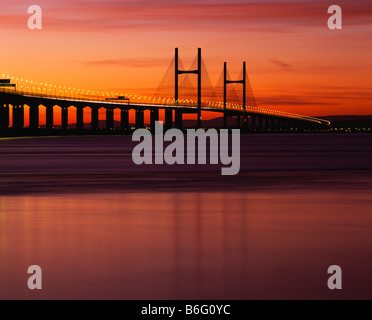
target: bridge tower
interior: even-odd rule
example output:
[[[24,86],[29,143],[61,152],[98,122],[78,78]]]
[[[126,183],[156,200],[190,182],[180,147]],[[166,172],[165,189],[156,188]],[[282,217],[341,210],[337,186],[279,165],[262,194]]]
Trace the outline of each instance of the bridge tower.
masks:
[[[180,70],[179,67],[179,61],[178,48],[175,48],[175,98],[176,104],[178,104],[179,94],[179,75],[182,74],[195,74],[198,76],[197,95],[197,128],[201,128],[201,86],[202,84],[201,79],[202,59],[201,52],[201,48],[198,48],[198,66],[197,70]],[[176,123],[182,123],[182,113],[176,111]]]
[[[224,118],[223,125],[225,129],[227,126],[227,85],[230,84],[235,84],[233,83],[242,84],[243,86],[243,109],[244,113],[243,120],[244,128],[247,124],[246,107],[246,61],[244,61],[243,64],[243,78],[242,80],[230,81],[232,80],[227,80],[227,62],[224,62],[224,101],[223,105],[224,109]],[[238,116],[238,126],[240,126],[240,116]]]

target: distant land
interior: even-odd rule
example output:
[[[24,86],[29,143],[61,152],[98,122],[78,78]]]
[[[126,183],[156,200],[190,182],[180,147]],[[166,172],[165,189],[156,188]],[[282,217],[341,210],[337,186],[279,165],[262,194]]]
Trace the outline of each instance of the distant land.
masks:
[[[365,116],[355,115],[342,115],[338,116],[330,116],[318,117],[329,121],[330,121],[332,127],[336,127],[340,128],[342,127],[357,128],[372,128],[372,115]]]

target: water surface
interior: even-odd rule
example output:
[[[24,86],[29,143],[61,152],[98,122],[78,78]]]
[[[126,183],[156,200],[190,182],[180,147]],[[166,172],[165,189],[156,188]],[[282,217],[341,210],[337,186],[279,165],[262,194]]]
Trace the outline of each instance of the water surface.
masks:
[[[294,299],[330,299],[337,298],[372,299],[372,209],[371,136],[304,136],[243,136],[242,147],[242,171],[237,177],[221,177],[219,166],[179,167],[160,166],[138,167],[131,164],[130,154],[132,146],[129,137],[74,137],[0,140],[1,168],[0,195],[0,299]],[[34,264],[41,265],[43,272],[43,290],[35,292],[27,289],[27,267]],[[335,292],[327,289],[327,268],[335,263],[343,268],[343,290]]]

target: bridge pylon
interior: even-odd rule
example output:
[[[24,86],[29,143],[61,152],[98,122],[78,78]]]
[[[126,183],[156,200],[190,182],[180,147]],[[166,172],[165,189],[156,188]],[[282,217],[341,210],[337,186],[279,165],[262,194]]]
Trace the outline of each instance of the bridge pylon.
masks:
[[[246,75],[246,63],[244,60],[243,65],[243,79],[241,80],[231,81],[233,80],[227,80],[227,62],[224,62],[224,101],[223,105],[224,109],[224,118],[223,125],[225,129],[227,126],[227,85],[236,83],[237,84],[242,84],[243,86],[243,122],[244,128],[247,124],[246,107],[246,86],[247,82]],[[238,122],[240,126],[240,118],[238,115]]]
[[[179,59],[178,48],[175,48],[175,100],[176,104],[178,104],[179,94],[179,75],[182,74],[195,74],[198,76],[197,93],[197,128],[201,128],[201,89],[202,83],[201,78],[202,70],[202,63],[201,48],[198,48],[198,68],[195,70],[180,70],[179,67]],[[181,115],[177,114],[176,117],[178,123],[182,122],[182,113]]]

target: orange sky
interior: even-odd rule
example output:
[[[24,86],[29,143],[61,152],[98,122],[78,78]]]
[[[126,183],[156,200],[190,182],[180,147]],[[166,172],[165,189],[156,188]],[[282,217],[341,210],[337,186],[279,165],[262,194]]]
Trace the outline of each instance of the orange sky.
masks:
[[[193,62],[198,46],[202,47],[204,59],[213,82],[217,81],[223,66],[223,61],[228,61],[229,72],[232,77],[239,77],[242,61],[246,60],[250,79],[258,104],[274,109],[314,116],[342,114],[371,114],[372,80],[372,1],[366,0],[328,2],[324,1],[287,1],[265,0],[257,1],[161,0],[111,1],[79,0],[13,0],[3,3],[0,17],[1,73],[41,82],[86,89],[94,89],[153,94],[173,57],[175,45],[179,47],[182,60],[186,66]],[[43,10],[43,30],[29,30],[27,26],[27,7],[33,4],[40,5]],[[333,4],[339,4],[343,10],[343,30],[329,30],[327,26],[327,8]]]

